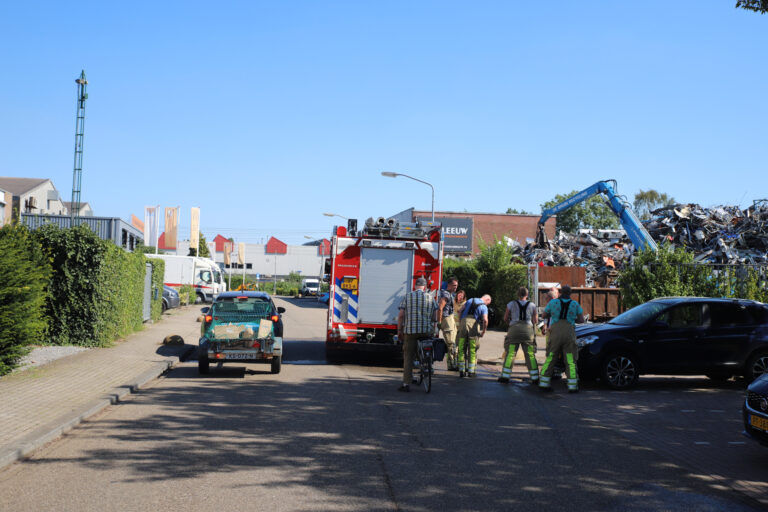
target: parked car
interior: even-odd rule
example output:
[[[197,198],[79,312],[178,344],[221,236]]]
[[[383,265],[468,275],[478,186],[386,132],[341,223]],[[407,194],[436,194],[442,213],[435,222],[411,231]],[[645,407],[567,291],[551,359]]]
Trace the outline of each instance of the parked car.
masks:
[[[164,312],[168,309],[178,308],[180,305],[180,297],[178,291],[171,287],[164,285],[163,289],[162,302],[162,311]]]
[[[329,300],[329,292],[323,292],[318,295],[317,300],[322,303],[324,304],[328,304]]]
[[[631,309],[604,324],[589,324],[576,327],[579,350],[578,364],[580,375],[585,378],[599,378],[612,389],[625,389],[634,386],[641,374],[688,375],[704,374],[715,380],[725,380],[738,374],[750,382],[768,371],[768,306],[758,302],[736,299],[683,297],[656,299]]]
[[[205,307],[200,310],[204,315],[198,349],[198,363],[199,373],[208,374],[210,362],[220,363],[229,362],[270,362],[271,372],[277,374],[281,370],[283,329],[282,314],[286,310],[281,307],[276,307],[272,299],[267,293],[250,291],[236,291],[219,294],[210,307]]]
[[[743,406],[743,418],[746,435],[768,447],[768,372],[751,383],[748,388],[745,400]]]

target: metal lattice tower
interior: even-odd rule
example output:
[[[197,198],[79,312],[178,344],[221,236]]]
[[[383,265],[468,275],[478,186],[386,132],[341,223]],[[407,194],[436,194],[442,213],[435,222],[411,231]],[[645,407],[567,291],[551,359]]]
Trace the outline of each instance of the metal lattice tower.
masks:
[[[77,225],[80,215],[81,191],[83,148],[85,109],[85,102],[88,97],[86,90],[88,84],[84,70],[82,70],[80,77],[75,80],[78,85],[78,89],[76,129],[74,161],[73,182],[70,217],[71,216],[73,226]]]

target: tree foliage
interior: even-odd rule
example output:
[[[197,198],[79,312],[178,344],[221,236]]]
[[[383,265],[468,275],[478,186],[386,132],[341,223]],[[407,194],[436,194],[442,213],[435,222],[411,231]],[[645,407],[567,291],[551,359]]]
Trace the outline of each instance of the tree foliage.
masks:
[[[651,215],[650,212],[656,209],[673,204],[676,202],[674,198],[665,193],[661,193],[653,189],[650,189],[645,191],[641,189],[634,197],[633,206],[635,211],[641,219],[645,220],[650,219]]]
[[[520,210],[513,208],[508,208],[505,213],[508,214],[529,215],[533,215],[534,213],[533,212],[529,212],[525,210],[524,209]]]
[[[0,229],[0,318],[0,375],[10,372],[28,351],[31,344],[43,342],[48,322],[44,313],[51,268],[40,246],[25,226],[9,224]]]
[[[199,256],[205,258],[209,258],[211,257],[207,242],[201,231],[199,234]],[[190,247],[189,249],[188,256],[198,256],[198,251],[194,248]]]
[[[768,0],[737,0],[735,7],[744,9],[749,10],[763,14],[768,12]]]
[[[456,277],[459,281],[459,288],[465,290],[468,298],[479,297],[486,293],[491,295],[493,302],[491,306],[498,312],[503,311],[507,303],[515,298],[518,290],[522,286],[527,286],[528,280],[527,269],[525,265],[511,263],[514,257],[512,250],[505,244],[495,243],[491,245],[487,245],[480,241],[480,254],[474,260],[462,260],[450,258],[445,259],[443,265],[443,278]],[[494,320],[497,325],[502,319],[503,315],[496,314]]]
[[[619,222],[617,217],[605,203],[602,195],[597,195],[587,200],[577,204],[568,209],[558,213],[556,221],[557,229],[566,232],[575,232],[579,229],[615,229],[619,227]],[[575,190],[566,194],[558,194],[551,200],[541,205],[543,210],[551,208],[565,201],[580,192]]]

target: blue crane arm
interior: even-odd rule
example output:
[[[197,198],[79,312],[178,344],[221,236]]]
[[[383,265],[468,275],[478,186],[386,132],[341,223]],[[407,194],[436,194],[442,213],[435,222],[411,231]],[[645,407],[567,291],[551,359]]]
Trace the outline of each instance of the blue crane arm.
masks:
[[[648,248],[654,251],[658,251],[658,246],[642,224],[628,203],[616,194],[614,188],[609,181],[599,181],[584,190],[551,208],[543,211],[538,223],[541,230],[549,217],[563,211],[600,193],[606,194],[610,208],[616,214],[629,237],[637,249],[643,249]]]

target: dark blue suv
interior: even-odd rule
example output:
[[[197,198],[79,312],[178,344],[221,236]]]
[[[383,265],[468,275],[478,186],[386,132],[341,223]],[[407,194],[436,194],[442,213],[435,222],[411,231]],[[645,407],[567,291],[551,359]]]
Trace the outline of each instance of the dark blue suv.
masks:
[[[687,375],[706,375],[715,380],[726,380],[735,375],[743,375],[748,383],[768,371],[768,305],[748,300],[686,297],[656,299],[631,309],[607,323],[576,326],[579,350],[578,365],[582,378],[597,378],[613,389],[625,389],[634,386],[640,374]]]

